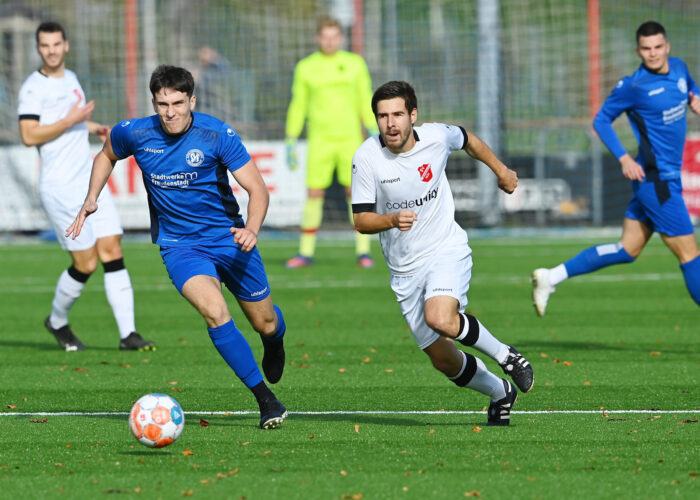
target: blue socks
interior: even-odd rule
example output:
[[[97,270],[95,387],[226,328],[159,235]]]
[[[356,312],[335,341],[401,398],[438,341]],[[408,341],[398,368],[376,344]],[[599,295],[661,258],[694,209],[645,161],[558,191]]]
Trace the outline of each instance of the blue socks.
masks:
[[[700,306],[700,256],[697,257],[691,261],[679,265],[683,274],[688,291],[695,302]]]
[[[272,343],[276,343],[282,340],[285,334],[286,330],[286,324],[284,318],[280,309],[277,305],[272,305],[277,315],[278,319],[278,325],[273,335],[269,336],[259,334],[263,342],[268,344]]]
[[[617,264],[634,262],[634,258],[629,255],[619,242],[612,244],[605,244],[591,247],[583,251],[573,258],[566,262],[564,264],[569,277],[592,272],[604,267]]]
[[[230,321],[216,328],[208,328],[210,337],[216,348],[220,354],[241,380],[248,388],[252,388],[264,380],[258,367],[249,344],[235,325],[232,318]]]

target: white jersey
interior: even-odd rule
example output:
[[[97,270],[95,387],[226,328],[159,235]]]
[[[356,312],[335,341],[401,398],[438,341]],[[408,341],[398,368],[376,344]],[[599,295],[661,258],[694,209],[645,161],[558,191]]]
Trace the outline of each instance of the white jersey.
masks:
[[[352,172],[352,204],[372,204],[376,213],[381,214],[394,213],[406,208],[417,213],[417,219],[409,231],[400,231],[397,227],[379,233],[383,253],[390,271],[395,275],[413,275],[438,251],[448,251],[468,252],[467,234],[454,220],[454,201],[445,172],[448,157],[451,151],[463,148],[467,139],[466,132],[460,127],[436,123],[428,123],[413,128],[417,141],[410,151],[394,154],[384,147],[379,135],[366,140],[354,154]]]
[[[92,164],[88,134],[87,123],[83,121],[66,130],[56,138],[38,146],[41,163],[39,178],[39,191],[50,190],[63,192],[81,200],[87,192]],[[47,77],[37,70],[27,78],[20,90],[18,112],[20,120],[24,118],[37,119],[40,125],[46,125],[54,123],[65,117],[77,101],[85,102],[84,93],[76,76],[72,71],[66,69],[62,78]]]

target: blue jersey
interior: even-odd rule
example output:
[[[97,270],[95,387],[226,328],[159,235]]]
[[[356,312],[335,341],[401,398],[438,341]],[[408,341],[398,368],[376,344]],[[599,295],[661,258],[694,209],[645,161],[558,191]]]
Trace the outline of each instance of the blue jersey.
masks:
[[[251,158],[236,132],[224,122],[205,114],[193,113],[193,124],[183,135],[171,136],[164,132],[157,115],[139,119],[122,121],[112,129],[111,140],[114,153],[122,159],[133,154],[141,170],[150,208],[152,241],[163,246],[181,246],[213,242],[232,237],[229,230],[231,226],[244,227],[244,222],[229,182],[227,170],[234,171],[246,164]]]
[[[626,113],[639,145],[636,161],[644,168],[647,181],[675,179],[680,178],[683,148],[686,135],[686,113],[689,100],[689,91],[696,95],[700,95],[700,91],[688,72],[686,64],[679,58],[669,58],[669,72],[665,74],[656,74],[648,71],[642,64],[635,73],[620,80],[594,119],[593,126],[601,139],[615,157],[619,159],[626,152],[613,129],[612,123],[622,112]]]

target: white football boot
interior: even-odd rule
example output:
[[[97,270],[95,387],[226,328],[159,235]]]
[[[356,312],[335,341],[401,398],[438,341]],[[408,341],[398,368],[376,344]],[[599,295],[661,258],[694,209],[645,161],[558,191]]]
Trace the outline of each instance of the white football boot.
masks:
[[[538,268],[533,271],[531,275],[531,280],[533,285],[532,294],[533,304],[535,308],[537,315],[541,317],[544,316],[548,300],[551,294],[555,291],[555,287],[550,284],[549,275],[549,270],[545,268]]]

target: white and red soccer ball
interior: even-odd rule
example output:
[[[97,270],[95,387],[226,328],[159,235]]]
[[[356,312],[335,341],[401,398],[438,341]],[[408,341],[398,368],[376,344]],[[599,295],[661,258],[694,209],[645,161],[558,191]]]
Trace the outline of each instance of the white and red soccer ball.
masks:
[[[145,395],[136,401],[131,410],[129,416],[130,429],[135,438],[145,446],[159,448],[167,446],[175,441],[180,435],[184,427],[184,414],[178,402],[168,395],[159,393],[154,393]]]

